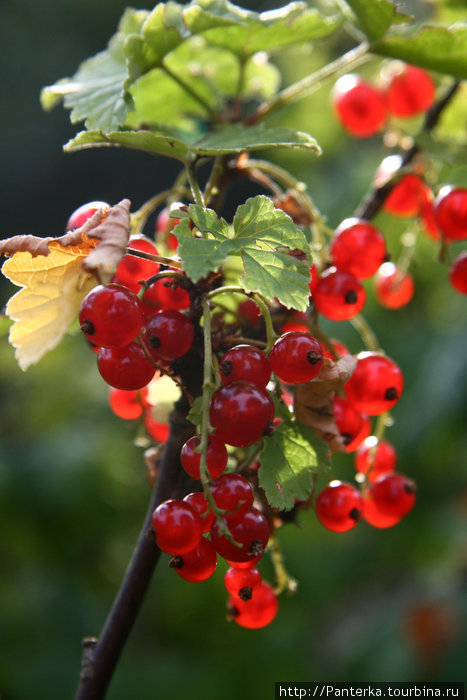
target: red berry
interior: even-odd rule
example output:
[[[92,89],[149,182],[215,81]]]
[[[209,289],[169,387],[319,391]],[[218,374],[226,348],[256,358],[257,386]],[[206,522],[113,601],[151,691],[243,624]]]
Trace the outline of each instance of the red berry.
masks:
[[[245,447],[254,443],[261,439],[274,417],[274,408],[273,403],[269,395],[265,390],[250,383],[242,381],[243,382],[233,382],[219,388],[212,394],[210,408],[210,423],[216,430],[216,436],[226,444],[241,447]]]
[[[411,65],[397,64],[393,64],[394,68],[388,85],[386,91],[387,106],[389,113],[402,118],[414,116],[428,109],[433,103],[435,95],[435,85],[429,74],[421,68]]]
[[[437,224],[448,241],[462,240],[467,238],[467,188],[457,188],[448,185],[442,188],[436,197],[434,203],[434,209]]]
[[[342,357],[350,354],[350,352],[346,346],[337,339],[332,338],[331,343],[333,347],[336,351],[339,356]],[[332,352],[326,346],[322,346],[323,348],[323,357],[327,357],[329,359],[334,362],[335,358]]]
[[[170,430],[168,425],[157,421],[152,417],[150,408],[147,408],[144,414],[144,422],[145,428],[150,437],[152,437],[156,442],[165,443],[168,438]]]
[[[180,286],[180,279],[167,277],[158,279],[148,288],[143,297],[142,301],[147,304],[149,303],[154,306],[160,305],[164,309],[182,310],[190,307],[190,296],[187,290]]]
[[[449,275],[450,282],[453,288],[458,292],[462,294],[467,294],[467,251],[465,251],[456,258],[451,265]]]
[[[391,409],[398,401],[402,393],[404,383],[401,370],[395,362],[386,356],[370,352],[359,353],[356,367],[351,377],[344,385],[344,390],[347,397],[360,412],[370,415],[378,415]]]
[[[319,279],[319,273],[317,268],[315,264],[311,264],[310,271],[311,279],[309,283],[310,294],[313,294],[315,288]]]
[[[293,384],[308,382],[318,375],[322,367],[323,353],[321,345],[317,339],[308,333],[301,331],[290,331],[279,337],[275,342],[270,353],[270,362],[273,370],[280,380],[286,383]]]
[[[414,482],[403,474],[394,472],[382,475],[376,482],[372,484],[368,490],[368,497],[373,503],[375,507],[381,514],[386,516],[400,519],[406,515],[414,507],[416,496],[416,487]]]
[[[253,299],[246,299],[239,305],[238,312],[239,317],[244,320],[248,322],[249,325],[254,325],[258,322],[261,317],[261,313],[259,308]]]
[[[362,417],[362,426],[359,432],[355,438],[353,442],[353,447],[358,448],[367,437],[371,435],[372,429],[370,418],[365,414],[360,414]]]
[[[278,607],[278,599],[271,586],[267,582],[263,582],[254,591],[251,600],[244,601],[233,597],[229,598],[228,605],[229,615],[239,626],[250,629],[259,629],[264,627],[271,623],[277,615]]]
[[[322,315],[329,319],[336,321],[343,321],[354,317],[363,309],[366,299],[366,294],[361,282],[352,274],[332,267],[325,271],[320,279],[313,295],[314,302],[317,309]]]
[[[209,532],[213,523],[215,517],[213,512],[211,511],[205,496],[202,492],[194,492],[187,495],[183,500],[187,503],[197,512],[201,519],[203,527],[203,533]]]
[[[195,510],[186,502],[176,499],[170,499],[159,505],[155,510],[152,516],[152,525],[154,529],[156,543],[161,550],[174,555],[187,553],[194,549],[200,541],[202,533],[202,522]]]
[[[136,390],[122,390],[115,388],[111,388],[109,392],[109,403],[112,410],[117,416],[125,420],[134,420],[142,416],[143,412],[143,408],[140,391]]]
[[[401,521],[401,517],[382,513],[376,506],[370,494],[365,494],[363,501],[363,506],[362,517],[366,522],[374,527],[383,529],[392,527]]]
[[[180,459],[182,466],[187,473],[194,479],[200,480],[200,466],[201,456],[199,449],[201,442],[201,435],[195,435],[188,440],[182,447],[180,455]],[[214,478],[220,475],[224,470],[227,464],[228,458],[228,454],[224,443],[214,436],[210,436],[206,456],[206,462],[210,478]]]
[[[188,317],[176,310],[163,310],[157,312],[149,320],[146,325],[145,341],[151,354],[155,360],[161,359],[172,360],[178,358],[186,354],[190,349],[193,343],[194,335],[194,329],[192,324]]]
[[[159,214],[156,219],[156,223],[155,227],[156,235],[166,238],[166,243],[168,248],[175,251],[178,246],[178,241],[175,235],[170,233],[180,221],[180,218],[170,217],[169,209],[166,206]],[[178,208],[177,205],[184,206],[180,203],[174,203],[174,209]]]
[[[135,294],[126,288],[113,284],[106,287],[99,285],[93,288],[83,299],[79,314],[79,320],[81,328],[85,335],[92,343],[101,347],[121,347],[129,344],[135,339],[142,327],[143,317],[141,305]]]
[[[386,256],[386,245],[384,236],[377,228],[367,221],[356,218],[347,218],[337,228],[331,243],[331,256],[333,265],[340,271],[344,271],[350,273],[359,279],[366,279],[372,276],[383,262]]]
[[[168,564],[175,569],[176,573],[182,578],[190,582],[200,582],[209,578],[215,571],[217,564],[217,555],[214,547],[208,539],[202,537],[194,549],[182,554],[175,556]]]
[[[322,490],[317,498],[315,508],[317,517],[321,523],[328,529],[335,532],[345,532],[355,527],[361,516],[363,504],[361,494],[355,487],[350,484],[335,480]]]
[[[359,447],[354,458],[354,464],[357,472],[367,475],[368,481],[371,483],[375,482],[383,473],[392,472],[395,468],[397,460],[397,454],[393,446],[388,442],[383,440],[379,442],[375,436],[368,436]]]
[[[306,312],[299,312],[297,311],[292,313],[288,319],[282,324],[281,329],[281,333],[282,335],[289,332],[294,331],[308,332],[309,328],[309,318]]]
[[[434,203],[434,196],[430,189],[427,187],[425,191],[420,211],[420,217],[423,224],[423,230],[431,239],[438,241],[442,236],[435,218]]]
[[[269,360],[261,350],[250,345],[242,344],[232,348],[225,353],[219,366],[222,384],[226,384],[234,381],[244,380],[252,383],[265,389],[271,377],[271,368]]]
[[[347,452],[351,452],[355,451],[360,443],[358,438],[363,425],[363,417],[349,401],[338,395],[336,395],[333,402],[334,418],[337,427],[345,445]]]
[[[343,127],[351,134],[357,137],[363,138],[372,136],[382,130],[386,121],[387,111],[384,97],[381,91],[377,89],[354,74],[348,74],[339,78],[334,87],[332,94],[332,101],[338,117]]]
[[[213,481],[211,488],[212,495],[217,507],[223,512],[223,517],[229,519],[233,518],[236,519],[240,518],[252,507],[253,503],[254,495],[252,487],[248,480],[236,473],[230,473],[221,475]]]
[[[246,601],[251,599],[254,590],[258,588],[262,582],[262,578],[258,569],[252,566],[251,568],[243,570],[231,566],[226,572],[224,578],[225,587],[230,594],[235,598],[239,598]]]
[[[70,231],[81,227],[97,211],[101,209],[108,209],[110,205],[105,202],[99,201],[92,201],[81,206],[73,212],[68,220],[66,227],[66,231]]]
[[[119,262],[113,282],[124,285],[136,293],[140,292],[141,286],[139,282],[150,278],[159,272],[160,267],[158,263],[153,261],[136,256],[128,252]],[[158,251],[152,242],[146,237],[140,235],[131,237],[128,244],[129,248],[153,255],[158,255]]]
[[[102,377],[111,386],[123,390],[136,390],[145,387],[151,380],[155,373],[155,369],[147,358],[146,354],[141,346],[135,343],[132,343],[126,346],[117,348],[101,348],[98,353],[97,362],[98,369]]]
[[[411,174],[406,174],[396,184],[384,202],[383,209],[395,216],[404,217],[415,217],[420,211],[426,198],[425,192],[427,188],[424,182],[418,176]]]
[[[219,531],[219,521],[215,520],[211,529],[211,540],[219,554],[230,562],[247,562],[253,560],[257,561],[263,554],[269,538],[270,530],[268,522],[264,515],[257,508],[252,508],[240,518],[231,518],[225,522],[232,537],[239,546],[235,544]]]
[[[408,304],[413,297],[415,286],[413,278],[410,273],[404,271],[398,268],[392,262],[387,262],[382,264],[376,274],[374,281],[374,285],[375,295],[379,303],[386,308],[395,309],[400,308]]]

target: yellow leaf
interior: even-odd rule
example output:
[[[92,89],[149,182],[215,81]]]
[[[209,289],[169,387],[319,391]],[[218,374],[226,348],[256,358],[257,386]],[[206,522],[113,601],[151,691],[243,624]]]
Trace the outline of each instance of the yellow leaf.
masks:
[[[80,244],[63,247],[58,241],[48,242],[49,255],[32,256],[28,251],[17,252],[3,264],[2,272],[14,284],[23,288],[10,299],[6,307],[6,313],[14,322],[9,334],[9,342],[16,350],[15,355],[21,369],[25,370],[30,366],[38,362],[45,353],[58,345],[77,315],[83,298],[97,283],[96,279],[83,272],[82,264],[84,259],[96,245],[95,241],[86,240]]]

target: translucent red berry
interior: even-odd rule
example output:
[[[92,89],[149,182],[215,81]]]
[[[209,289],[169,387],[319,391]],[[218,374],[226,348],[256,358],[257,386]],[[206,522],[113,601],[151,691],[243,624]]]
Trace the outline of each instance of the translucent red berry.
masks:
[[[395,448],[388,442],[383,440],[379,441],[375,436],[369,436],[359,447],[354,457],[354,464],[357,472],[366,475],[369,482],[373,484],[382,474],[394,471],[397,460],[397,454]]]
[[[385,124],[387,115],[386,103],[382,92],[356,75],[348,74],[339,78],[334,87],[332,94],[332,101],[337,115],[343,127],[351,134],[357,137],[363,138],[372,136],[381,131]]]
[[[241,319],[246,321],[250,325],[254,325],[258,322],[261,317],[261,313],[259,308],[253,299],[247,299],[240,303],[238,310],[238,314]]]
[[[228,458],[228,454],[224,443],[215,436],[209,436],[208,446],[206,456],[206,460],[209,476],[212,478],[219,476],[224,470],[227,464]],[[186,442],[181,449],[180,460],[183,468],[194,479],[200,480],[200,465],[201,455],[199,449],[201,442],[201,435],[195,435]]]
[[[411,174],[405,174],[397,183],[393,188],[384,203],[383,208],[389,213],[395,216],[404,217],[414,217],[421,211],[425,197],[426,185],[418,176]]]
[[[194,335],[194,330],[191,322],[188,317],[176,310],[162,310],[157,312],[146,322],[145,333],[145,341],[150,352],[156,361],[158,359],[172,360],[185,355],[190,349],[193,343]]]
[[[99,201],[92,201],[81,206],[74,211],[69,218],[66,227],[66,231],[70,231],[81,227],[97,211],[101,209],[108,209],[110,205],[105,202]]]
[[[445,186],[439,192],[434,201],[434,207],[436,222],[444,235],[448,241],[462,240],[467,238],[467,188],[463,188],[450,186]]]
[[[170,499],[159,505],[155,510],[152,516],[152,525],[154,529],[156,543],[161,550],[173,555],[187,553],[194,549],[200,541],[202,534],[202,522],[195,510],[186,502],[176,499]]]
[[[369,487],[366,498],[373,504],[372,513],[374,521],[379,513],[383,524],[385,518],[390,520],[391,518],[397,522],[408,513],[412,510],[416,499],[416,487],[414,481],[402,474],[394,472],[383,475],[374,483]],[[388,525],[376,525],[380,527],[390,526]]]
[[[145,387],[151,380],[155,373],[155,369],[147,358],[146,354],[141,346],[135,343],[132,343],[126,346],[117,348],[101,348],[98,353],[97,362],[98,369],[102,377],[109,385],[118,389],[127,390],[136,390]]]
[[[228,537],[220,532],[219,520],[215,520],[211,529],[211,540],[219,554],[230,562],[240,562],[257,561],[263,554],[269,538],[270,530],[268,522],[264,515],[257,508],[252,508],[239,518],[231,518],[225,521],[231,536],[237,544],[233,543]]]
[[[215,548],[208,539],[201,537],[199,543],[191,550],[185,553],[176,555],[168,564],[175,569],[176,573],[182,578],[190,582],[200,582],[209,578],[215,571],[217,564],[217,556]]]
[[[452,286],[456,291],[462,294],[467,294],[467,251],[460,254],[453,262],[450,267],[449,274],[449,279]]]
[[[355,487],[347,483],[335,480],[333,481],[321,491],[316,500],[315,512],[320,522],[328,529],[335,532],[344,532],[354,528],[361,516],[363,505],[361,494]]]
[[[259,349],[250,345],[242,344],[234,347],[226,352],[221,361],[219,367],[221,380],[224,385],[233,381],[247,381],[263,388],[265,388],[269,381],[271,376],[271,368],[269,360],[265,354]]]
[[[201,519],[202,523],[203,533],[209,532],[213,523],[215,517],[213,512],[211,510],[203,492],[193,492],[185,496],[183,500],[186,502],[197,512]]]
[[[400,308],[408,304],[411,300],[413,296],[415,288],[415,284],[411,274],[398,268],[394,263],[386,262],[381,265],[376,274],[374,280],[374,289],[376,298],[381,305],[387,308],[394,309]]]
[[[308,332],[309,328],[310,322],[309,318],[306,312],[294,311],[288,318],[281,326],[281,335],[289,332],[294,331]]]
[[[224,578],[225,587],[230,594],[235,598],[239,598],[243,600],[251,600],[253,592],[262,583],[262,578],[258,569],[252,566],[250,569],[239,569],[231,566],[226,572]]]
[[[178,246],[178,241],[175,235],[171,233],[171,232],[179,222],[181,220],[175,217],[170,217],[170,213],[169,208],[166,207],[161,210],[156,219],[156,223],[155,227],[156,235],[161,237],[167,244],[168,248],[175,251]],[[184,206],[180,203],[177,203],[181,206]],[[177,208],[176,203],[174,208]]]
[[[138,282],[147,280],[159,272],[160,267],[158,263],[144,258],[139,257],[128,252],[119,262],[113,282],[124,285],[136,293],[140,292],[141,286]],[[151,240],[143,236],[131,236],[127,246],[132,249],[153,255],[158,255],[157,249]]]
[[[263,582],[254,591],[251,600],[244,601],[230,596],[228,603],[228,607],[229,617],[237,624],[242,627],[250,629],[259,629],[264,627],[271,623],[277,615],[278,609],[278,599],[271,586],[267,582]]]
[[[133,341],[141,330],[143,319],[141,304],[135,294],[126,288],[115,284],[111,284],[106,287],[99,285],[93,288],[83,299],[79,314],[79,320],[81,329],[90,342],[100,347],[121,347],[127,345]]]
[[[340,357],[342,357],[350,354],[350,352],[346,346],[340,341],[336,339],[332,338],[331,341],[332,346]],[[323,346],[323,357],[326,357],[331,360],[335,362],[335,357],[330,348],[324,345]]]
[[[148,407],[144,413],[144,422],[145,428],[149,436],[153,438],[156,442],[165,443],[169,435],[170,430],[168,424],[155,420],[151,414],[151,411]]]
[[[141,392],[137,390],[122,390],[114,388],[111,388],[109,392],[109,403],[112,410],[117,416],[125,420],[135,420],[142,416],[143,412],[143,407],[141,395]]]
[[[180,278],[166,277],[157,280],[148,288],[143,297],[142,301],[146,304],[150,303],[154,306],[158,305],[164,309],[182,310],[190,307],[190,296],[187,290],[182,287]]]
[[[254,495],[252,487],[248,480],[239,474],[234,473],[222,474],[214,480],[211,486],[211,492],[216,505],[223,513],[223,517],[229,519],[233,518],[237,519],[241,517],[250,509],[253,504]]]
[[[347,397],[360,412],[370,415],[378,415],[391,409],[398,401],[402,393],[404,381],[401,370],[393,360],[381,354],[369,352],[359,353],[356,368],[348,381],[344,384],[344,391]]]
[[[299,331],[290,331],[279,337],[275,342],[270,352],[270,363],[275,374],[285,383],[294,384],[310,381],[319,374],[322,366],[323,356],[323,350],[318,340],[307,332]]]
[[[363,425],[363,418],[360,412],[346,399],[336,394],[333,402],[334,418],[337,427],[345,445],[347,452],[352,452],[357,449],[359,443],[358,438]]]
[[[377,228],[367,221],[356,218],[348,218],[341,222],[334,234],[331,244],[331,257],[333,265],[340,271],[344,271],[352,274],[359,279],[366,279],[372,276],[383,262],[386,256],[386,245],[384,236]]]
[[[366,299],[366,293],[360,281],[352,274],[348,272],[337,270],[334,266],[324,272],[317,285],[313,296],[314,302],[317,309],[322,315],[329,319],[336,321],[343,321],[354,317],[363,309]]]
[[[428,109],[433,103],[435,96],[435,85],[429,74],[421,68],[415,66],[398,63],[393,65],[392,70],[392,74],[386,89],[386,95],[387,107],[390,114],[401,118],[412,117]]]
[[[263,389],[251,383],[242,381],[243,382],[233,382],[219,388],[212,394],[210,406],[210,424],[215,428],[217,437],[226,444],[241,447],[245,447],[254,443],[261,439],[274,417],[274,406],[269,394]]]

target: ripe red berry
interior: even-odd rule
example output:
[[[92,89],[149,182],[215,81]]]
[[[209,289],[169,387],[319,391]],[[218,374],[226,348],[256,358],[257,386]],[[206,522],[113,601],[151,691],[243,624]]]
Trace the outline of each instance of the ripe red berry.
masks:
[[[215,517],[213,512],[211,510],[205,496],[202,492],[194,492],[187,495],[183,500],[187,503],[197,512],[201,519],[203,528],[203,533],[209,532],[212,526]]]
[[[108,209],[110,205],[105,202],[99,201],[92,201],[81,206],[74,211],[69,218],[66,227],[66,231],[70,231],[81,227],[97,211],[101,209]]]
[[[147,358],[146,354],[141,346],[135,343],[132,343],[123,347],[115,348],[101,348],[98,353],[97,362],[98,369],[102,377],[111,386],[123,390],[136,390],[145,387],[151,380],[155,373],[155,369]]]
[[[156,543],[161,550],[173,555],[184,554],[194,549],[200,541],[202,534],[202,522],[195,510],[186,502],[176,499],[170,499],[159,505],[155,510],[152,516],[152,525],[154,529]]]
[[[425,193],[427,188],[424,182],[418,176],[411,174],[406,174],[396,184],[384,202],[383,209],[394,216],[403,217],[415,217],[420,211],[426,197]]]
[[[180,279],[167,277],[156,280],[146,291],[142,299],[143,303],[161,307],[165,309],[181,310],[189,308],[190,304],[190,296],[187,290],[180,286]]]
[[[146,326],[145,341],[151,354],[155,360],[161,359],[172,360],[182,356],[186,354],[192,346],[194,337],[194,331],[193,326],[188,317],[178,311],[169,309],[158,311],[147,321]]]
[[[220,532],[219,521],[215,520],[211,529],[211,540],[219,554],[230,562],[240,562],[257,561],[263,554],[269,538],[270,530],[268,522],[264,515],[257,508],[252,508],[239,518],[231,518],[225,522],[233,539],[237,544],[233,543],[230,539]]]
[[[386,121],[387,111],[383,93],[356,75],[349,74],[340,77],[333,88],[332,100],[336,113],[343,127],[351,134],[357,137],[363,138],[372,136],[382,130]]]
[[[180,218],[170,217],[169,209],[166,207],[161,210],[156,219],[155,231],[157,236],[159,236],[164,239],[169,249],[176,251],[179,242],[174,234],[170,233],[180,221]],[[178,207],[176,202],[174,208]],[[177,203],[181,206],[184,206],[180,203]]]
[[[225,587],[230,594],[235,598],[239,598],[246,601],[251,599],[254,590],[258,588],[262,582],[262,578],[258,569],[252,566],[251,568],[242,570],[231,566],[226,572],[224,578]]]
[[[354,458],[354,464],[357,472],[366,475],[369,482],[374,483],[382,474],[394,471],[397,460],[397,454],[395,449],[389,442],[382,440],[378,442],[376,436],[368,436],[359,447]]]
[[[328,529],[335,532],[345,532],[355,527],[361,516],[363,505],[361,494],[355,487],[350,484],[335,480],[323,489],[317,497],[315,509],[319,521]]]
[[[250,345],[242,344],[234,347],[226,352],[221,361],[219,367],[222,384],[226,384],[235,381],[247,381],[263,388],[265,388],[269,381],[271,376],[271,368],[269,360],[261,350]]]
[[[322,315],[329,319],[336,321],[344,321],[354,317],[363,309],[366,299],[366,293],[360,281],[352,274],[348,272],[337,270],[334,266],[324,272],[317,285],[313,296],[314,302],[317,309]]]
[[[270,362],[273,370],[282,382],[291,384],[304,383],[310,381],[319,374],[322,366],[323,356],[323,350],[318,340],[307,332],[299,331],[290,331],[279,337],[275,342],[270,353]]]
[[[336,351],[339,356],[342,357],[350,354],[350,352],[346,346],[343,343],[336,339],[332,338],[331,343],[333,347]],[[326,357],[332,361],[335,361],[335,358],[333,354],[330,349],[323,345],[323,357]]]
[[[368,499],[373,502],[374,508],[377,511],[383,516],[390,518],[396,518],[399,520],[412,510],[416,499],[416,487],[414,482],[403,474],[393,472],[381,476],[376,482],[372,484],[368,490]]]
[[[271,586],[267,582],[263,582],[254,591],[251,600],[244,601],[232,596],[229,598],[228,605],[229,617],[240,626],[249,629],[259,629],[264,627],[271,623],[277,615],[278,607],[278,599]]]
[[[280,330],[282,335],[289,332],[294,331],[308,332],[310,323],[309,318],[306,312],[294,311],[282,325]]]
[[[467,294],[467,250],[458,256],[453,262],[450,267],[449,276],[450,282],[453,288],[458,292],[462,294]]]
[[[148,279],[159,272],[160,267],[158,263],[153,261],[136,256],[128,252],[119,262],[113,281],[118,284],[122,284],[136,293],[140,292],[141,286],[139,282]],[[159,255],[157,249],[150,239],[140,235],[131,237],[128,244],[128,248],[154,255]]]
[[[190,582],[200,582],[209,578],[215,571],[217,564],[217,556],[215,548],[208,539],[201,537],[199,543],[191,550],[185,553],[176,555],[168,564],[175,569],[176,573],[182,578]]]
[[[356,368],[348,381],[344,384],[344,391],[347,397],[360,412],[370,415],[378,415],[391,409],[397,402],[402,394],[403,386],[403,378],[401,370],[393,360],[381,354],[370,352],[359,353]]]
[[[400,308],[408,304],[413,297],[415,286],[413,278],[411,274],[400,269],[394,264],[390,262],[384,262],[377,272],[374,281],[374,287],[375,295],[379,303],[386,308],[395,309]]]
[[[137,390],[122,390],[114,388],[111,388],[109,392],[109,403],[111,408],[115,415],[125,420],[134,420],[142,416],[143,412],[143,408],[141,392]]]
[[[260,440],[268,426],[272,423],[274,416],[274,408],[273,403],[269,395],[265,390],[250,383],[242,381],[243,382],[233,382],[219,388],[212,394],[210,406],[210,423],[216,430],[216,436],[226,444],[241,447],[246,447]]]
[[[444,235],[448,241],[462,240],[467,238],[467,188],[457,188],[448,185],[442,188],[434,200],[434,207],[436,222]]]
[[[358,440],[363,424],[363,418],[360,412],[346,399],[336,394],[333,402],[334,420],[345,445],[347,452],[352,452],[356,450],[360,443]]]
[[[386,256],[386,245],[384,236],[377,228],[367,221],[356,218],[347,218],[337,228],[331,243],[331,257],[333,265],[340,271],[344,271],[352,274],[359,279],[366,279],[372,276],[383,262]]]
[[[221,475],[212,482],[211,489],[212,495],[217,507],[223,512],[223,517],[227,519],[236,519],[240,518],[252,507],[253,503],[254,495],[252,487],[248,480],[236,473],[230,473]]]
[[[142,327],[143,317],[141,305],[135,294],[126,288],[115,284],[111,284],[106,287],[99,285],[93,288],[83,299],[79,314],[79,320],[81,329],[90,342],[101,347],[121,347],[129,344],[135,339]]]
[[[144,413],[144,425],[147,432],[149,436],[153,438],[156,442],[165,443],[168,438],[170,430],[168,424],[157,421],[152,417],[150,408],[147,408]]]
[[[201,442],[201,435],[195,435],[188,440],[182,447],[180,455],[180,459],[183,469],[194,479],[200,480],[200,466],[201,456],[199,449]],[[215,436],[209,436],[208,446],[206,456],[206,462],[210,478],[214,478],[220,475],[224,470],[227,464],[228,458],[228,454],[224,443]]]
[[[386,96],[387,106],[389,113],[397,117],[404,118],[414,116],[426,110],[432,105],[435,95],[435,85],[429,74],[421,68],[410,65],[405,65],[401,63],[395,63],[392,68],[391,75],[386,91]]]
[[[258,322],[261,317],[261,313],[259,308],[253,299],[246,299],[239,305],[238,312],[239,317],[243,320],[247,321],[248,325],[254,325]]]
[[[385,529],[393,526],[400,522],[401,517],[393,515],[389,515],[382,512],[377,508],[375,503],[371,497],[371,494],[365,493],[363,500],[363,504],[362,519],[372,526],[378,528]]]

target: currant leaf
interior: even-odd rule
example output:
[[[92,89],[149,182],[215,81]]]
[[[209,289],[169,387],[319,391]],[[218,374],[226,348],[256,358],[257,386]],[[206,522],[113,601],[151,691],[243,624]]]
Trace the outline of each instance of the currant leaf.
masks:
[[[390,0],[346,0],[347,4],[351,7],[357,18],[358,25],[370,40],[380,39],[393,24],[405,23],[411,20],[412,18],[400,12],[396,4]]]
[[[260,458],[261,467],[258,472],[260,486],[265,492],[267,500],[272,507],[282,510],[289,510],[294,506],[295,500],[304,501],[309,497],[313,489],[314,475],[330,468],[329,448],[326,443],[318,438],[314,430],[289,419],[282,422],[271,437],[265,440],[265,446]]]

